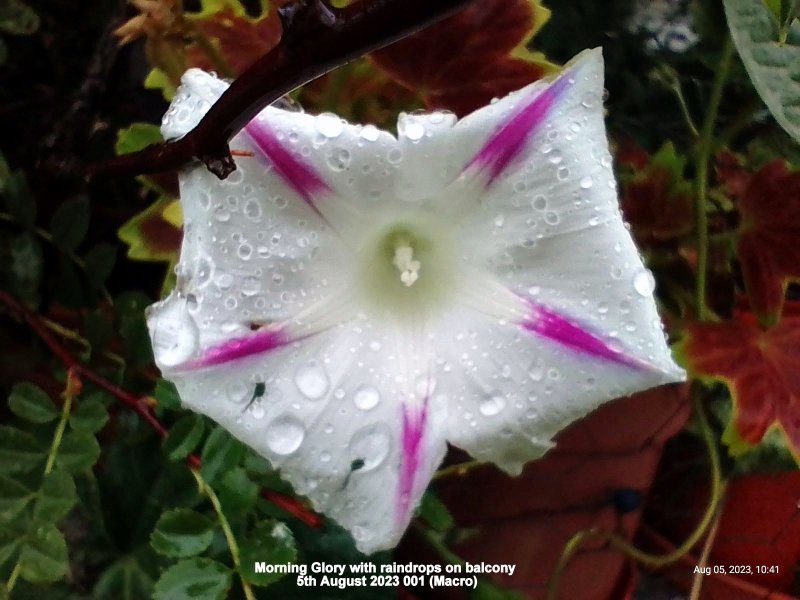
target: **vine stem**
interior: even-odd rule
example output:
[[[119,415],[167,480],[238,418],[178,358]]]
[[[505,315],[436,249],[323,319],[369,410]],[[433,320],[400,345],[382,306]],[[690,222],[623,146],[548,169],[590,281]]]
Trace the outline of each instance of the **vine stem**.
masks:
[[[245,596],[247,600],[257,600],[250,584],[241,575],[241,562],[239,546],[228,521],[223,511],[219,499],[213,489],[205,480],[200,473],[198,469],[192,467],[191,471],[201,492],[207,496],[212,505],[224,534],[231,555],[235,570],[239,576]]]
[[[706,206],[708,197],[709,165],[713,148],[713,135],[725,84],[729,74],[735,50],[732,40],[729,35],[724,44],[713,84],[712,90],[700,135],[695,164],[695,210],[697,245],[697,269],[695,295],[695,303],[698,320],[705,320],[708,316],[708,309],[706,303],[706,292],[709,242]]]
[[[452,465],[438,470],[434,475],[432,479],[434,481],[452,476],[463,476],[475,469],[488,464],[483,461],[473,460]]]
[[[548,584],[546,600],[557,600],[560,581],[569,563],[583,544],[590,540],[601,540],[643,565],[654,568],[660,568],[675,562],[690,552],[693,547],[700,541],[714,520],[724,494],[725,485],[722,479],[720,460],[713,432],[706,416],[698,386],[696,386],[693,395],[695,415],[702,437],[705,443],[711,471],[711,483],[710,498],[706,510],[694,531],[683,543],[672,551],[662,555],[656,555],[645,552],[617,534],[594,528],[578,532],[566,544]]]
[[[238,77],[192,131],[180,139],[88,166],[82,173],[90,175],[103,174],[131,175],[172,171],[195,159],[201,159],[211,171],[223,180],[236,168],[227,142],[265,107],[292,90],[326,73],[363,55],[384,47],[459,11],[477,0],[375,0],[351,4],[343,8],[334,8],[328,0],[300,0],[277,9],[284,30],[280,43]]]
[[[168,430],[160,421],[154,411],[157,401],[152,397],[135,395],[112,383],[77,360],[57,339],[40,317],[6,292],[0,290],[0,304],[4,305],[14,314],[27,323],[36,335],[67,368],[69,372],[90,382],[107,392],[133,410],[141,417],[162,437],[166,437]],[[307,508],[298,499],[264,488],[261,492],[262,497],[296,517],[311,527],[319,527],[322,522],[321,517]],[[190,468],[199,468],[201,463],[200,458],[193,454],[186,458]]]

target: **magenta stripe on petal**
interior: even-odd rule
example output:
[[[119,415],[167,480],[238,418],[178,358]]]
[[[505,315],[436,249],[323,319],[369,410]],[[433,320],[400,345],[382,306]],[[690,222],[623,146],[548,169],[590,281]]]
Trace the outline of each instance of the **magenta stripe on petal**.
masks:
[[[470,162],[467,168],[476,166],[489,175],[488,185],[493,183],[523,151],[527,142],[532,134],[541,126],[555,104],[574,81],[574,73],[570,72],[564,74],[548,87],[531,98],[525,106],[520,110],[493,135]]]
[[[266,123],[253,120],[244,129],[259,149],[271,162],[279,176],[299,195],[309,204],[316,209],[314,199],[321,193],[330,192],[331,188],[311,166],[300,160],[280,142]]]
[[[255,355],[269,352],[290,343],[295,340],[289,338],[281,329],[263,329],[246,336],[232,339],[207,349],[197,358],[182,365],[178,369],[185,370],[219,366]]]
[[[409,511],[418,469],[420,465],[420,453],[427,416],[427,397],[421,407],[402,405],[403,416],[402,443],[402,451],[400,477],[398,487],[397,512],[397,520],[401,522],[405,521]]]
[[[530,316],[521,323],[523,328],[568,348],[578,353],[637,369],[649,368],[648,364],[634,357],[628,356],[619,350],[612,347],[602,339],[571,320],[550,309],[539,304],[530,303],[532,310]]]

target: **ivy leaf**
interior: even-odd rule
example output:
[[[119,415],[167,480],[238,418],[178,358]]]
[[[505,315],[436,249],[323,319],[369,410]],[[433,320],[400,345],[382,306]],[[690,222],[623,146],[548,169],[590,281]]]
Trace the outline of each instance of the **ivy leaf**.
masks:
[[[71,476],[61,469],[56,469],[45,476],[34,506],[34,519],[56,523],[70,512],[77,501],[77,494],[74,482]]]
[[[764,167],[751,178],[738,205],[741,216],[737,249],[746,288],[754,311],[766,322],[774,321],[781,312],[788,282],[800,278],[800,246],[797,242],[800,238],[800,172],[790,172],[783,161],[776,161]]]
[[[155,584],[153,596],[153,600],[225,600],[227,593],[231,586],[231,571],[224,565],[214,560],[202,558],[197,558],[181,561],[166,570]]]
[[[536,0],[482,0],[439,23],[373,54],[374,62],[404,85],[421,93],[429,108],[449,109],[461,116],[489,103],[492,98],[503,96],[545,76],[557,69],[542,54],[529,51],[527,47],[530,40],[549,19],[550,12]]]
[[[85,433],[94,433],[100,430],[107,422],[109,418],[108,412],[104,403],[100,400],[102,394],[88,396],[81,400],[76,409],[71,415],[69,421],[73,430]]]
[[[205,429],[203,419],[200,415],[194,414],[189,414],[177,421],[170,430],[163,443],[163,449],[170,460],[183,460],[196,448],[202,438]]]
[[[47,394],[41,388],[31,383],[23,382],[16,384],[13,388],[8,400],[11,411],[19,417],[30,422],[40,424],[48,423],[59,417],[59,410]]]
[[[0,425],[0,472],[9,473],[23,473],[28,472],[41,464],[44,460],[46,451],[33,436],[16,428]]]
[[[163,142],[163,138],[158,126],[150,123],[137,122],[131,124],[129,127],[120,129],[117,134],[117,139],[115,145],[115,151],[117,155],[122,155],[135,152],[143,149],[149,146]]]
[[[208,482],[215,482],[218,477],[234,468],[238,463],[244,453],[244,446],[221,427],[217,427],[211,433],[206,441],[202,451],[201,460],[201,473]]]
[[[206,516],[191,510],[183,509],[176,509],[162,513],[150,538],[150,543],[155,550],[163,555],[178,558],[185,558],[200,554],[211,544],[214,534],[214,522]]]
[[[93,590],[93,597],[97,600],[140,600],[151,597],[153,584],[153,580],[133,556],[125,556],[114,563],[101,574]]]
[[[21,548],[20,559],[21,567],[20,574],[23,579],[31,583],[50,583],[60,580],[66,574],[68,567],[67,547],[63,534],[50,522],[33,522],[30,527],[29,534],[25,539]]]
[[[259,586],[268,586],[286,575],[279,573],[256,573],[254,567],[255,562],[264,562],[268,564],[286,564],[295,562],[297,558],[297,550],[293,535],[286,525],[280,522],[270,521],[263,521],[258,523],[246,540],[241,545],[241,566],[240,576],[251,584]]]
[[[800,362],[800,313],[796,316],[785,316],[775,327],[763,330],[751,314],[738,314],[733,320],[720,323],[696,323],[689,326],[680,347],[688,367],[694,375],[723,382],[730,388],[734,403],[733,417],[723,437],[733,456],[739,455],[760,442],[770,427],[776,424],[783,431],[796,458],[800,456],[800,380],[797,376],[797,366]]]
[[[757,91],[779,124],[796,139],[800,142],[800,80],[797,76],[797,66],[800,62],[800,35],[790,35],[782,41],[780,26],[763,0],[723,0],[732,37],[746,69]]]
[[[50,230],[52,234],[54,243],[63,250],[72,251],[82,242],[88,230],[90,215],[89,201],[87,197],[81,196],[67,201],[60,205],[53,215],[50,224]]]
[[[66,433],[61,443],[56,461],[56,464],[63,468],[70,473],[80,473],[92,467],[97,460],[100,454],[100,447],[95,437],[91,434],[77,431]]]
[[[182,217],[180,217],[178,201],[173,198],[162,197],[148,208],[136,215],[122,226],[118,231],[118,236],[128,247],[127,257],[134,260],[157,262],[173,262],[177,260],[179,250],[182,237],[181,230]],[[176,219],[175,210],[179,211]]]
[[[27,505],[30,500],[34,497],[34,493],[22,484],[15,480],[9,477],[0,475],[0,522],[6,522],[17,516]]]

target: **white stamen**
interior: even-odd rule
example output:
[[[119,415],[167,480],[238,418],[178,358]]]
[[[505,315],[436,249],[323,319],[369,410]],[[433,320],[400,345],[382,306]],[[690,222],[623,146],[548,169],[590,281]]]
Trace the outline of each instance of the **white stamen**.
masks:
[[[406,244],[396,246],[393,263],[400,272],[400,278],[402,283],[408,287],[412,286],[419,278],[419,271],[421,267],[421,262],[413,259],[413,248]]]

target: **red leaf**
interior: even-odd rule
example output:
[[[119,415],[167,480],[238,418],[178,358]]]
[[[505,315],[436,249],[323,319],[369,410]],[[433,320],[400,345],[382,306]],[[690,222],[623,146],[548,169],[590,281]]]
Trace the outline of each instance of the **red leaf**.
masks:
[[[658,153],[648,159],[646,166],[640,168],[641,155],[626,151],[622,156],[638,167],[633,176],[624,177],[621,199],[621,207],[626,220],[631,224],[635,238],[642,246],[674,239],[689,233],[693,226],[693,207],[690,184],[683,178],[686,159],[677,154],[673,145],[669,142],[661,148]]]
[[[696,323],[689,326],[683,348],[690,368],[695,374],[724,381],[731,390],[734,400],[733,428],[725,433],[733,453],[742,452],[741,442],[752,445],[758,444],[771,426],[775,423],[783,430],[795,455],[800,456],[800,316],[785,316],[777,326],[763,330],[749,314],[738,314],[734,320],[721,323]]]
[[[754,311],[761,317],[771,320],[780,314],[788,282],[800,278],[800,188],[800,172],[790,172],[783,161],[776,161],[764,167],[752,176],[739,204],[742,221],[739,229],[738,252],[746,288]]]
[[[429,108],[448,109],[460,115],[464,115],[486,104],[494,97],[499,97],[539,79],[554,70],[555,66],[546,61],[542,55],[529,52],[524,46],[549,18],[549,12],[535,0],[481,0],[450,18],[372,55],[374,61],[402,84],[420,93]]]
[[[278,44],[282,33],[281,23],[276,9],[285,2],[262,3],[262,13],[256,17],[250,17],[239,2],[235,0],[204,0],[202,13],[194,14],[187,14],[188,19],[194,26],[216,49],[229,68],[237,75],[241,73]],[[196,42],[187,47],[187,66],[200,68],[213,71],[219,70],[219,66],[211,61],[207,54]]]

